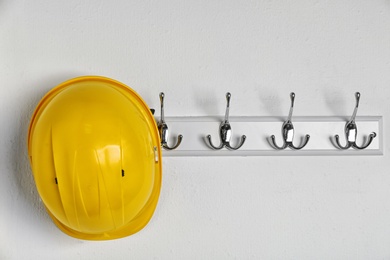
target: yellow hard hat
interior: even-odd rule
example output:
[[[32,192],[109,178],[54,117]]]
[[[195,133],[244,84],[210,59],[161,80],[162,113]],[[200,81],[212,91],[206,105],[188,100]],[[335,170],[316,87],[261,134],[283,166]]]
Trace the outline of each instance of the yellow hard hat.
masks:
[[[84,76],[66,81],[47,93],[40,102],[34,113],[30,124],[28,136],[28,152],[37,189],[48,212],[55,224],[65,233],[76,238],[90,240],[103,240],[121,238],[132,234],[142,229],[149,221],[156,207],[161,187],[161,151],[158,130],[152,114],[142,98],[131,89],[119,82],[108,78],[93,76]]]

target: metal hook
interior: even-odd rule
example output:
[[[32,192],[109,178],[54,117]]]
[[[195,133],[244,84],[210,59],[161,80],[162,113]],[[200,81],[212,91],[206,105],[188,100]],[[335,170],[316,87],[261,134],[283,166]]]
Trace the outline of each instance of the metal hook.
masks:
[[[305,135],[305,139],[301,145],[301,146],[297,147],[293,145],[294,132],[294,128],[293,124],[291,120],[293,111],[295,97],[295,93],[291,91],[290,96],[291,100],[291,104],[288,117],[286,121],[283,123],[282,128],[282,135],[284,140],[284,144],[281,147],[276,144],[275,139],[275,135],[272,135],[271,138],[272,144],[275,149],[282,150],[288,147],[289,147],[296,150],[302,149],[308,142],[310,138],[310,135]]]
[[[339,135],[335,135],[335,140],[337,145],[336,147],[344,150],[349,148],[352,147],[356,149],[364,149],[368,147],[376,136],[376,132],[372,132],[369,136],[369,138],[366,143],[362,146],[361,147],[356,144],[357,130],[357,126],[355,120],[359,104],[360,98],[360,93],[356,91],[355,95],[356,101],[356,105],[353,113],[350,120],[346,123],[344,130],[346,138],[346,145],[342,146],[339,141]]]
[[[165,123],[164,116],[164,96],[165,96],[163,92],[161,92],[159,96],[160,96],[161,110],[161,115],[160,120],[158,123],[158,128],[161,140],[161,146],[166,149],[169,150],[173,150],[177,148],[180,144],[182,140],[183,136],[180,134],[178,137],[177,143],[173,147],[169,147],[167,143],[168,141],[168,137],[169,133],[167,124]]]
[[[229,114],[230,102],[231,94],[228,92],[226,95],[227,103],[224,121],[222,121],[219,128],[219,132],[221,143],[218,147],[213,145],[211,139],[211,135],[207,135],[208,145],[212,148],[216,150],[219,150],[225,147],[231,150],[236,150],[240,148],[244,143],[246,139],[246,137],[244,134],[241,138],[241,141],[237,147],[233,147],[230,145],[230,141],[232,133],[231,127],[228,118],[229,120]]]

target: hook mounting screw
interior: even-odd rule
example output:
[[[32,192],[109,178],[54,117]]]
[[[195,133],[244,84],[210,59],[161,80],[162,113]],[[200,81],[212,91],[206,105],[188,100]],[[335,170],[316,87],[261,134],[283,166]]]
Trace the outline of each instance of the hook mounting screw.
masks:
[[[296,93],[292,92],[290,94],[291,104],[287,120],[283,123],[282,128],[282,135],[284,140],[284,144],[281,147],[276,144],[275,139],[275,135],[271,135],[271,144],[274,148],[278,150],[282,150],[288,147],[292,149],[297,150],[302,149],[308,142],[310,138],[310,135],[306,134],[305,139],[302,144],[298,147],[297,147],[293,145],[294,131],[294,127],[291,119],[292,119],[293,110],[295,98],[295,94]]]
[[[361,94],[357,91],[355,94],[356,101],[356,105],[355,106],[354,111],[349,121],[347,121],[344,130],[346,138],[346,145],[344,146],[341,145],[339,139],[339,135],[335,134],[335,140],[337,145],[336,147],[343,150],[347,149],[351,147],[352,147],[359,150],[367,148],[371,143],[376,136],[376,133],[374,132],[371,133],[367,141],[363,146],[359,146],[356,144],[357,132],[357,126],[355,120],[359,104]]]
[[[161,142],[161,146],[165,149],[169,150],[173,150],[177,148],[180,145],[183,138],[182,134],[178,135],[177,143],[172,147],[168,146],[168,138],[169,134],[168,127],[165,121],[164,114],[164,99],[165,95],[162,91],[159,96],[160,96],[161,110],[161,115],[160,120],[158,123],[158,128],[160,136]]]
[[[211,140],[211,135],[206,136],[208,143],[207,143],[211,148],[215,150],[219,150],[225,147],[231,150],[237,150],[242,147],[246,139],[246,135],[242,135],[241,140],[237,147],[233,147],[230,145],[230,141],[232,133],[231,124],[230,126],[229,119],[229,115],[230,103],[231,95],[228,91],[228,93],[226,93],[227,106],[226,104],[225,118],[221,123],[219,129],[219,134],[221,142],[219,146],[214,146]]]

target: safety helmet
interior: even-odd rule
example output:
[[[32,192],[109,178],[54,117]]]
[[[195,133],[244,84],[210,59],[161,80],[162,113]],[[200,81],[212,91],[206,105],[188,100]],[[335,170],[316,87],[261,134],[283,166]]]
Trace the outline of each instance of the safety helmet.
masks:
[[[86,76],[69,80],[54,88],[45,95],[35,110],[30,124],[28,136],[28,152],[35,182],[40,196],[53,222],[65,233],[76,238],[90,240],[103,240],[121,238],[132,234],[142,229],[149,221],[156,207],[160,191],[162,170],[160,141],[157,127],[152,113],[140,96],[130,88],[119,82],[108,78],[93,76]]]

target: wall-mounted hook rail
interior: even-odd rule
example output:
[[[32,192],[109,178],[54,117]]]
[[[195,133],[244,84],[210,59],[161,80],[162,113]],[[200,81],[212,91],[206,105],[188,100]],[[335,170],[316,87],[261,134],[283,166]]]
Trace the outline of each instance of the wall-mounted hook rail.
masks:
[[[231,126],[229,122],[229,114],[230,104],[231,94],[228,92],[226,95],[227,104],[226,106],[225,117],[224,121],[222,121],[219,128],[219,132],[220,140],[221,142],[219,146],[214,146],[211,140],[211,135],[207,135],[206,140],[209,142],[206,142],[211,148],[215,150],[219,150],[225,147],[231,150],[236,150],[242,147],[246,139],[246,135],[242,135],[241,140],[237,147],[232,147],[230,143],[232,132]]]
[[[279,150],[283,150],[288,147],[292,149],[297,150],[301,149],[306,146],[310,138],[310,135],[306,134],[305,139],[301,145],[297,147],[293,145],[294,133],[294,127],[292,121],[293,108],[294,106],[295,94],[293,91],[290,95],[291,100],[291,104],[288,117],[286,121],[283,123],[282,128],[282,135],[284,142],[283,146],[278,146],[275,141],[275,135],[272,135],[270,144],[276,149]]]
[[[178,136],[177,143],[172,147],[168,146],[168,138],[169,134],[168,127],[165,121],[164,110],[164,98],[165,96],[163,92],[161,92],[159,96],[160,96],[161,111],[161,115],[160,120],[158,123],[158,128],[160,136],[161,141],[161,145],[164,149],[169,150],[173,150],[177,148],[181,143],[183,138],[183,135],[179,134]]]
[[[279,150],[274,149],[269,143],[269,133],[280,131],[280,117],[249,116],[229,116],[229,122],[234,125],[234,131],[240,133],[244,133],[247,137],[244,145],[238,150],[233,150],[223,149],[216,151],[211,149],[205,142],[205,137],[203,133],[211,132],[215,131],[215,124],[222,122],[215,116],[202,116],[190,117],[167,117],[166,119],[169,123],[171,134],[175,134],[182,133],[186,138],[176,150],[168,150],[163,153],[163,157],[192,156],[296,156],[346,156],[350,155],[355,156],[383,155],[383,121],[381,116],[357,116],[356,119],[359,123],[359,131],[364,132],[375,131],[378,135],[372,142],[370,146],[363,150],[350,149],[346,150],[337,149],[331,141],[333,138],[333,133],[345,126],[345,116],[340,116],[336,117],[332,116],[294,116],[294,127],[298,129],[305,129],[305,131],[310,132],[310,142],[308,142],[304,149],[298,150],[293,150],[289,149]],[[357,142],[363,142],[363,136],[358,136]]]
[[[349,148],[352,147],[360,150],[365,149],[371,144],[376,135],[375,131],[370,134],[368,139],[363,146],[359,146],[356,144],[357,132],[357,126],[355,120],[359,104],[360,98],[360,93],[356,91],[355,95],[356,101],[356,105],[354,109],[354,111],[349,121],[347,121],[346,126],[345,124],[344,130],[346,138],[346,144],[345,146],[341,145],[339,139],[339,135],[335,135],[335,140],[337,145],[336,147],[344,150]]]

